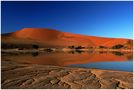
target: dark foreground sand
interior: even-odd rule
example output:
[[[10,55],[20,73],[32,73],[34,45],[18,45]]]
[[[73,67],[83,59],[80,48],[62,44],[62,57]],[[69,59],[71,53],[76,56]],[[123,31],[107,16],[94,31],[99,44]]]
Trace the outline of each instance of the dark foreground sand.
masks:
[[[133,76],[132,72],[111,71],[107,70],[88,69],[80,68],[61,67],[57,66],[41,65],[21,64],[5,60],[2,60],[2,80],[1,84],[3,89],[13,89],[17,88],[24,89],[24,88],[29,89],[35,89],[33,88],[40,89],[64,89],[69,88],[78,89],[82,88],[83,89],[95,89],[100,88],[105,89],[103,88],[109,89],[122,88],[129,89],[133,88]]]

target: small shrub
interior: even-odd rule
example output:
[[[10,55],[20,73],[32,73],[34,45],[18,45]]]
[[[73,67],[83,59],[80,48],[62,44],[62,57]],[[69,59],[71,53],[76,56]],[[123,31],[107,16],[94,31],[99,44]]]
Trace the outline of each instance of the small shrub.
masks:
[[[72,45],[73,46],[68,46],[68,48],[73,49],[76,47]]]
[[[38,45],[34,45],[32,46],[34,49],[38,49],[40,47]]]
[[[20,48],[17,50],[24,50],[24,48]]]
[[[79,46],[74,49],[82,49],[86,47]]]
[[[120,49],[124,47],[123,45],[119,44],[114,46],[113,45],[112,49]]]

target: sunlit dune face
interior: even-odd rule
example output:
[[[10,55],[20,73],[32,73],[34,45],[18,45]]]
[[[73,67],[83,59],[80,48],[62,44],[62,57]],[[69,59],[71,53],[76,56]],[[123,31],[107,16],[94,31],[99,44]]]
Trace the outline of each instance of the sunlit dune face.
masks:
[[[125,44],[126,43],[128,39],[122,39],[114,38],[110,38],[96,37],[89,37],[90,40],[97,46],[104,46],[111,47],[118,44]]]
[[[53,40],[58,39],[61,35],[63,33],[56,31],[47,29],[43,29],[37,28],[36,29],[32,28],[25,28],[23,29],[18,31],[13,34],[15,36],[19,38],[31,39],[36,40],[44,41],[45,40]]]
[[[127,39],[115,39],[113,40],[108,41],[105,43],[101,45],[111,47],[114,45],[122,44],[123,46],[127,41]]]
[[[86,44],[88,46],[92,45],[93,46],[101,46],[99,45],[104,46],[110,47],[118,44],[124,44],[129,40],[127,39],[110,38],[98,37],[92,36],[86,36],[78,34],[64,33],[64,34],[66,38],[65,40],[69,39],[67,40],[69,40],[70,37],[70,40],[78,41],[82,44]]]
[[[15,38],[24,39],[28,39],[41,42],[42,44],[47,45],[53,46],[58,47],[56,46],[67,47],[72,45],[77,46],[81,46],[88,47],[93,46],[91,47],[101,46],[105,46],[110,48],[115,45],[120,44],[124,44],[129,40],[127,39],[111,38],[98,37],[94,36],[87,36],[78,34],[74,34],[70,33],[62,32],[56,30],[39,28],[25,28],[23,29],[15,32],[11,35],[15,37]]]

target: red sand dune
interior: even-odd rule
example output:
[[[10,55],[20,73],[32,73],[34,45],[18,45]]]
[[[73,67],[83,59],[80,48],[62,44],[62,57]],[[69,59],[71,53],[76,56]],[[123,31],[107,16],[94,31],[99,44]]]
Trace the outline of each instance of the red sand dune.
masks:
[[[74,34],[70,33],[62,32],[55,30],[43,28],[25,28],[21,30],[16,31],[10,35],[16,38],[23,39],[27,39],[34,40],[40,42],[44,44],[56,46],[63,46],[61,47],[72,45],[90,46],[100,46],[100,45],[109,47],[113,46],[117,44],[123,44],[128,43],[126,42],[130,39],[116,38],[105,38],[103,37],[89,36],[77,34]]]
[[[46,40],[54,40],[59,38],[62,33],[58,31],[48,29],[44,29],[36,28],[37,29],[31,28],[24,28],[24,29],[17,31],[14,33],[12,34],[15,36],[19,38],[25,38],[26,39],[27,38],[37,40],[43,41]]]

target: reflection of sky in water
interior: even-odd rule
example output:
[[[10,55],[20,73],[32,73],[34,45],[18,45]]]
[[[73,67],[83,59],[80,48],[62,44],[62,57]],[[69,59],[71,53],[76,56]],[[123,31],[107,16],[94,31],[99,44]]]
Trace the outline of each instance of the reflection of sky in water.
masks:
[[[68,65],[72,67],[76,67],[89,68],[94,68],[103,69],[116,70],[127,71],[132,72],[133,70],[133,61],[128,61],[124,62],[104,62],[94,63],[84,64],[80,64]]]

